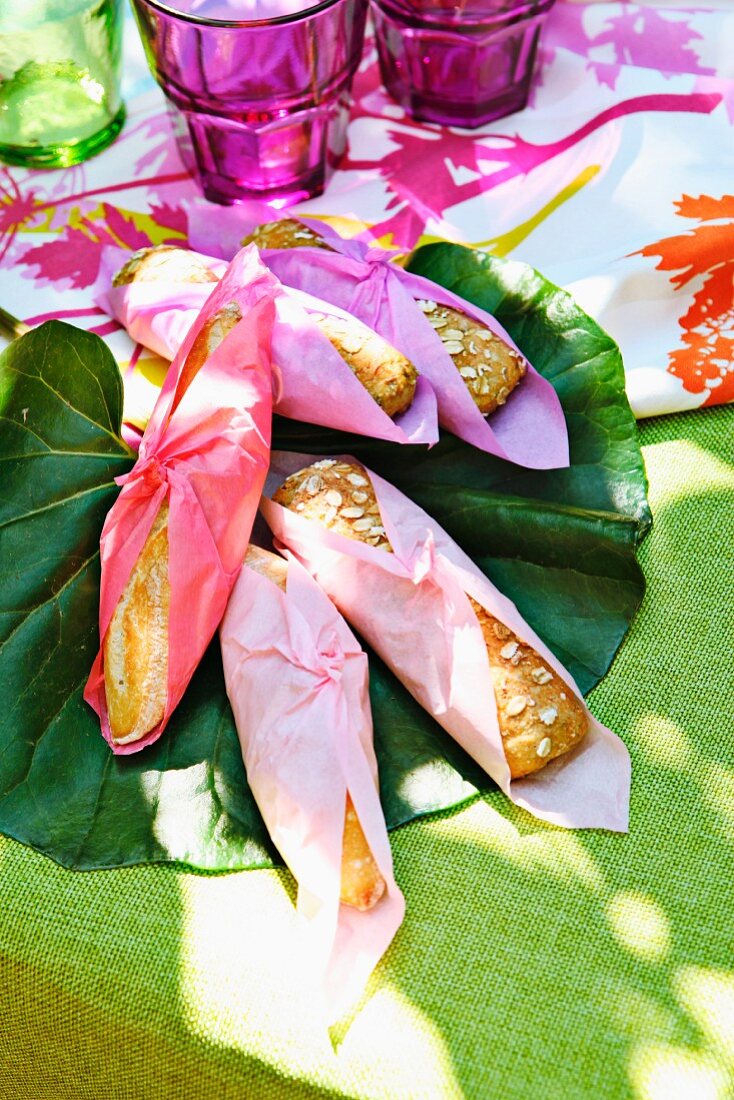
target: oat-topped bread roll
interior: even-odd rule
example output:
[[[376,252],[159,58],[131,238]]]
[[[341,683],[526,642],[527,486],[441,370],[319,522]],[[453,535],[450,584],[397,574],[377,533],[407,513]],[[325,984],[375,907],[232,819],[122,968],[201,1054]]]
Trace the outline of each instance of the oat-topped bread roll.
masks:
[[[484,416],[502,406],[526,372],[526,362],[495,333],[462,311],[428,300],[419,300],[417,304],[440,337],[446,350],[450,355],[475,403]]]
[[[388,416],[394,417],[407,410],[414,398],[418,375],[417,370],[409,360],[373,330],[354,317],[345,318],[329,314],[322,314],[309,310],[309,317],[329,340],[370,395]]]
[[[360,910],[367,910],[373,907],[385,893],[386,885],[372,854],[350,797],[347,792],[342,850],[340,901]],[[244,564],[285,590],[288,565],[284,558],[253,545],[249,545]]]
[[[470,602],[479,622],[487,649],[500,731],[512,778],[520,778],[539,770],[551,760],[573,749],[588,732],[588,718],[574,692],[539,656],[536,651],[470,598]],[[388,552],[392,550],[381,522],[377,500],[367,473],[362,467],[325,459],[290,476],[273,497],[276,502],[345,536],[367,542]]]
[[[240,242],[243,246],[253,243],[260,249],[286,249],[298,247],[317,247],[325,250],[334,251],[324,239],[310,228],[295,219],[285,218],[258,226]]]
[[[168,631],[170,588],[168,573],[168,502],[163,502],[113,615],[103,642],[105,690],[111,736],[117,744],[127,744],[139,740],[163,719],[167,695],[168,651]],[[205,323],[192,346],[182,372],[180,384],[184,389],[209,356],[242,317],[239,306],[233,302],[226,305]]]
[[[163,719],[167,696],[168,654],[168,633],[170,590],[168,571],[168,503],[164,502],[155,520],[113,615],[104,640],[104,675],[109,725],[113,740],[119,744],[127,744],[140,739]]]
[[[186,249],[165,245],[159,245],[135,251],[113,278],[112,285],[116,287],[132,283],[150,282],[216,283],[218,279],[199,255]]]

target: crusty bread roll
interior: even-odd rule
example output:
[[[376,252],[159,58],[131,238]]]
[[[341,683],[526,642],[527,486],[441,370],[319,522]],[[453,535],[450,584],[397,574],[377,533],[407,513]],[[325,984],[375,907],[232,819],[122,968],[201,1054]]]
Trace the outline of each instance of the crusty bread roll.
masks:
[[[394,417],[405,411],[412,403],[418,377],[416,369],[408,359],[373,330],[354,317],[344,318],[309,310],[310,319],[318,326],[350,368],[358,380],[388,416]],[[181,282],[218,281],[195,253],[169,246],[157,246],[136,252],[112,280],[115,286],[141,281],[147,282],[173,280]],[[213,335],[218,326],[223,328],[222,339],[242,315],[232,302],[225,313],[208,323]],[[187,375],[194,370],[196,361],[195,349],[191,350],[187,367]],[[208,352],[204,341],[200,345],[201,353]],[[302,229],[301,223],[290,222]]]
[[[136,282],[159,282],[163,281],[191,283],[215,283],[219,279],[198,254],[185,249],[167,245],[158,245],[140,249],[133,253],[128,260],[113,278],[112,285],[116,287]]]
[[[112,739],[118,744],[127,744],[139,740],[163,719],[167,697],[168,653],[168,632],[170,593],[168,573],[168,503],[163,502],[116,608],[105,636],[103,648],[105,690],[109,723]]]
[[[163,719],[167,695],[168,651],[168,629],[170,594],[168,571],[168,504],[166,500],[161,507],[111,619],[103,644],[103,660],[108,717],[112,739],[119,745],[139,740]],[[194,342],[180,376],[178,390],[182,394],[201,366],[241,317],[239,306],[234,302],[226,305],[203,325]]]
[[[310,318],[319,328],[350,368],[358,380],[388,416],[394,417],[407,410],[414,398],[418,374],[412,363],[400,352],[373,330],[354,317],[345,318],[309,311]]]
[[[285,218],[258,226],[240,242],[243,246],[253,243],[260,249],[284,249],[298,247],[314,247],[326,250],[333,251],[323,238],[311,229],[295,219]]]
[[[385,892],[386,884],[373,857],[349,794],[347,792],[343,838],[340,901],[360,910],[368,910],[376,904]],[[277,584],[285,591],[288,565],[282,557],[255,546],[250,545],[245,558],[245,565]]]
[[[470,598],[486,644],[501,736],[512,778],[520,778],[539,770],[553,759],[572,750],[590,729],[586,712],[574,692],[543,660],[534,649]],[[325,459],[290,476],[273,497],[276,502],[345,536],[369,543],[388,552],[393,552],[382,524],[374,489],[363,467]]]
[[[436,332],[450,355],[475,403],[483,415],[488,415],[504,404],[526,372],[526,362],[495,333],[462,311],[428,300],[419,300],[417,303]]]

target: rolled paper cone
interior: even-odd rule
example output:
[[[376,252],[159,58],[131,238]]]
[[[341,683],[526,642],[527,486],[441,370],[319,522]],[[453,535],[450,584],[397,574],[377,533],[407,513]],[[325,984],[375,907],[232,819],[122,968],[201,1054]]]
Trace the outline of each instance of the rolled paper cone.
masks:
[[[625,832],[628,825],[630,762],[624,743],[592,716],[571,676],[518,612],[432,518],[390,484],[368,471],[376,494],[383,526],[394,553],[342,536],[265,498],[260,507],[279,544],[289,549],[308,570],[358,632],[369,642],[420,704],[444,727],[514,802],[541,819],[567,827],[596,827]],[[535,650],[577,696],[588,717],[590,729],[578,747],[527,778],[512,780],[502,745],[485,641],[469,597]],[[280,455],[273,456],[278,469]]]
[[[271,837],[298,883],[298,911],[303,923],[317,991],[329,1024],[339,1018],[361,993],[370,974],[396,933],[404,914],[404,901],[394,879],[385,821],[379,799],[367,681],[367,658],[338,611],[298,562],[290,558],[285,591],[245,564],[234,589],[219,631],[227,691],[235,717],[249,783]],[[373,908],[361,911],[339,902],[347,791],[386,889]]]
[[[288,418],[399,443],[434,444],[438,438],[436,398],[429,380],[419,377],[411,406],[393,420],[378,405],[310,315],[316,313],[349,320],[347,312],[327,301],[321,301],[304,291],[279,287],[275,295],[276,315],[272,338],[272,357],[276,380],[273,411]],[[111,286],[112,277],[130,255],[118,249],[105,250],[95,300],[124,326],[132,338],[165,358],[174,358],[189,329],[212,292],[212,283],[133,282],[117,287]],[[218,276],[227,265],[209,256],[199,257]]]
[[[137,462],[130,473],[116,480],[123,487],[105,522],[101,539],[100,641],[104,640],[114,613],[162,505],[168,504],[168,579],[170,586],[170,611],[168,619],[167,686],[164,714],[158,725],[130,744],[115,743],[110,730],[104,680],[104,646],[100,648],[83,695],[100,717],[102,732],[115,753],[133,753],[154,742],[163,732],[220,621],[244,556],[269,463],[272,404],[272,384],[269,355],[277,281],[259,260],[256,249],[243,249],[235,258],[189,332],[167,376],[143,438]],[[244,316],[193,376],[186,372],[188,354],[207,320],[234,301]]]

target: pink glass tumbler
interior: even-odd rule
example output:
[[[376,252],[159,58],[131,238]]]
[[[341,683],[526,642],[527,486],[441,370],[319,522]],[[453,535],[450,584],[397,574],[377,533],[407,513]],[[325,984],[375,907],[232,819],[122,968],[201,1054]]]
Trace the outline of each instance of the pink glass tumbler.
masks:
[[[181,154],[188,169],[199,179],[207,200],[226,204],[255,199],[280,207],[319,194],[345,150],[351,85],[362,50],[367,0],[327,0],[314,4],[299,0],[131,0],[150,67],[165,94]]]
[[[472,129],[525,107],[532,81],[541,26],[556,0],[371,0],[382,79],[392,96],[416,119]]]

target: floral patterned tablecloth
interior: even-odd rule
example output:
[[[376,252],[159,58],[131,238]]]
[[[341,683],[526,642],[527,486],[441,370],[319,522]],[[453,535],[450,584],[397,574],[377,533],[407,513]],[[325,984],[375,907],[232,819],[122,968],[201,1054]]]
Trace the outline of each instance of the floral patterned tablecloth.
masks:
[[[529,262],[572,292],[622,346],[630,400],[638,417],[734,401],[734,9],[720,3],[712,10],[616,3],[578,4],[560,1],[551,13],[541,51],[537,81],[527,110],[473,132],[415,123],[382,90],[374,47],[369,41],[356,80],[348,153],[324,195],[296,209],[334,221],[347,234],[367,225],[381,242],[407,247],[442,236]],[[31,323],[58,316],[91,328],[108,338],[127,377],[128,417],[144,420],[161,369],[96,309],[91,294],[104,244],[117,243],[133,249],[156,242],[186,242],[188,209],[202,199],[178,157],[161,95],[148,74],[132,19],[126,27],[126,96],[129,120],[115,145],[86,164],[56,172],[0,170],[0,304]]]

